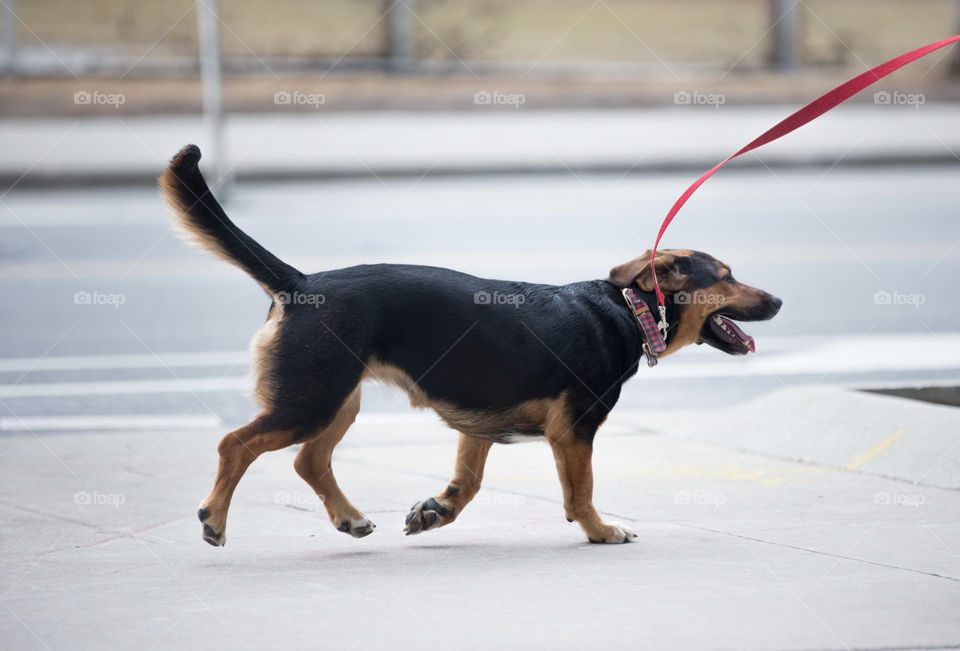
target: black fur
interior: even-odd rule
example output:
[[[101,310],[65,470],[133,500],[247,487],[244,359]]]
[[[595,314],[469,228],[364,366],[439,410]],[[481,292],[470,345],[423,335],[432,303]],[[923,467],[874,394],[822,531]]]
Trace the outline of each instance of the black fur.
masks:
[[[617,401],[622,383],[636,372],[641,342],[638,329],[619,290],[601,279],[557,286],[484,279],[443,268],[387,264],[358,266],[305,276],[291,295],[315,297],[311,303],[286,303],[272,379],[279,404],[297,415],[298,421],[329,421],[373,358],[404,370],[429,397],[464,409],[485,412],[504,410],[528,400],[557,397],[566,390],[580,431],[592,433]],[[484,295],[509,298],[519,305],[476,302]],[[517,434],[543,434],[536,427]]]
[[[274,291],[286,291],[295,286],[304,277],[301,273],[272,254],[236,226],[226,215],[210,191],[198,167],[201,154],[197,145],[187,145],[173,159],[164,178],[169,180],[166,189],[181,206],[197,230],[219,242],[231,259],[261,284]]]
[[[364,265],[305,275],[278,259],[233,224],[211,194],[198,169],[199,149],[188,145],[176,157],[161,182],[170,197],[187,215],[188,227],[214,240],[225,255],[261,283],[283,309],[283,318],[261,381],[269,387],[271,399],[264,417],[274,426],[294,430],[294,441],[308,437],[329,423],[374,360],[402,369],[430,399],[470,412],[495,415],[530,400],[565,397],[575,435],[590,440],[619,397],[622,384],[638,370],[642,342],[638,326],[619,289],[607,280],[591,280],[562,286],[484,279],[444,268],[386,264]],[[696,252],[676,260],[680,272],[692,287],[707,287],[719,282],[717,260]],[[543,435],[543,422],[513,424],[507,432],[467,432],[500,441],[504,434]],[[667,297],[668,322],[674,330],[686,309]],[[657,304],[652,292],[639,292],[652,308]]]

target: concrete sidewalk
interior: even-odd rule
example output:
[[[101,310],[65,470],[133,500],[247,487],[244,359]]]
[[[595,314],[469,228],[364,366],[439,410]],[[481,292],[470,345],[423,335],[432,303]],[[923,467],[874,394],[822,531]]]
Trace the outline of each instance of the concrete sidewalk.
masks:
[[[240,179],[314,179],[350,177],[549,172],[705,171],[795,110],[796,106],[735,107],[677,106],[637,110],[539,111],[519,109],[440,113],[409,113],[391,112],[243,115],[229,116],[226,131],[226,158],[230,172]],[[0,122],[0,186],[102,182],[152,182],[169,159],[184,143],[195,142],[204,149],[208,166],[214,154],[202,119],[190,117],[118,117],[114,118],[68,119],[8,119]],[[863,104],[843,106],[736,164],[771,166],[930,163],[956,163],[960,147],[960,105],[930,103],[918,107]]]
[[[0,512],[4,543],[0,627],[5,648],[384,648],[603,648],[615,645],[644,648],[727,649],[959,648],[960,576],[960,493],[811,463],[796,463],[640,430],[633,416],[615,412],[596,441],[596,503],[608,518],[627,522],[641,534],[638,543],[618,546],[589,545],[577,527],[564,522],[553,458],[544,444],[498,446],[492,451],[482,492],[454,525],[410,538],[402,536],[402,519],[411,503],[442,490],[453,463],[457,435],[440,425],[404,419],[357,422],[334,457],[338,481],[353,502],[379,525],[373,535],[356,541],[334,530],[315,497],[293,471],[291,450],[264,455],[248,472],[235,495],[225,549],[203,544],[193,510],[212,482],[220,431],[56,434],[0,437]],[[651,411],[645,423],[670,422]]]
[[[744,450],[790,461],[794,460],[901,480],[910,483],[960,491],[960,408],[842,388],[812,385],[779,390],[719,411],[663,412],[652,418],[642,414],[621,413],[620,417],[636,423],[656,424],[660,431],[685,437],[692,441]]]

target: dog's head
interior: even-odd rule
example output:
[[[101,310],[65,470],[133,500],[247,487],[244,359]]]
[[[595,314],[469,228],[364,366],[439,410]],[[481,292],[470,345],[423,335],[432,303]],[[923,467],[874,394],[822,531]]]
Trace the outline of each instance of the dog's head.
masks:
[[[739,355],[754,351],[754,340],[737,326],[733,321],[759,321],[772,319],[780,309],[782,300],[762,290],[737,282],[728,265],[702,252],[687,250],[663,250],[657,252],[655,264],[658,283],[666,298],[670,313],[669,331],[666,351],[659,356],[667,356],[685,345],[706,343],[728,354]],[[619,288],[635,286],[644,292],[654,292],[649,250],[641,256],[612,269],[607,281]],[[656,312],[655,302],[649,306]]]

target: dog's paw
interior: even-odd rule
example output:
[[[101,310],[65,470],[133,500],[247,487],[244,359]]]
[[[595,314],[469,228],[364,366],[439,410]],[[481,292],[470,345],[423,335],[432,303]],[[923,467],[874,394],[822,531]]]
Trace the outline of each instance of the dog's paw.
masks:
[[[455,518],[455,507],[432,497],[412,505],[410,512],[405,516],[405,526],[404,530],[406,535],[412,535],[447,524]]]
[[[212,522],[210,507],[203,506],[199,509],[197,514],[200,521],[203,525],[202,530],[202,539],[211,545],[220,547],[225,545],[225,532],[222,525],[217,529]]]
[[[637,534],[620,523],[614,522],[610,523],[604,523],[604,528],[601,530],[592,534],[588,534],[588,538],[591,543],[602,543],[617,544],[630,542],[637,538]]]
[[[350,519],[344,518],[335,523],[338,530],[348,534],[356,538],[362,538],[372,533],[377,526],[366,518],[361,516],[360,518],[356,518]]]

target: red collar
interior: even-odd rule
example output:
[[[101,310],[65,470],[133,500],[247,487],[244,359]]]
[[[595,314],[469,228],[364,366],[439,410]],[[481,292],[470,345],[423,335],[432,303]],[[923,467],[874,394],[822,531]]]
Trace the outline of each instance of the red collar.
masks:
[[[665,333],[661,334],[660,328],[649,307],[636,291],[629,287],[622,289],[622,293],[628,305],[635,317],[643,339],[643,353],[646,357],[648,366],[652,367],[657,364],[657,356],[666,350]],[[664,331],[667,325],[663,324]]]

